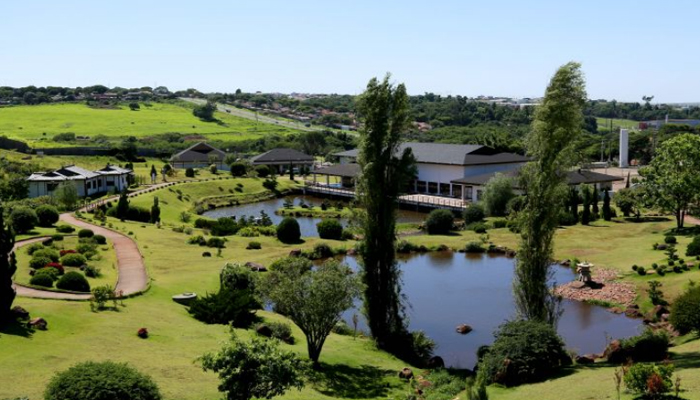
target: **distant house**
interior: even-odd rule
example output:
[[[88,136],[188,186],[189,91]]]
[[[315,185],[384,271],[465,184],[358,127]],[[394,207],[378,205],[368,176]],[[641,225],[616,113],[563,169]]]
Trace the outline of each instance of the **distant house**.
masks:
[[[175,168],[206,168],[213,164],[217,166],[218,169],[225,170],[229,168],[223,163],[226,156],[225,152],[210,145],[204,142],[199,142],[174,155],[170,159],[170,164]]]
[[[61,183],[66,181],[74,183],[79,196],[83,197],[110,192],[119,192],[124,188],[128,187],[128,176],[133,174],[132,170],[122,168],[117,166],[109,165],[97,171],[90,171],[72,164],[53,171],[33,174],[27,178],[29,185],[29,198],[37,197],[41,196],[52,195],[55,190]]]
[[[312,167],[314,162],[313,157],[296,150],[288,148],[277,148],[253,157],[250,160],[251,164],[255,166],[260,165],[265,165],[281,173],[290,168],[297,168],[303,166]]]
[[[409,147],[416,159],[417,175],[409,189],[414,193],[422,193],[455,198],[473,202],[481,200],[486,182],[499,172],[511,177],[516,177],[522,167],[529,161],[528,157],[512,153],[500,152],[488,146],[432,143],[420,143],[410,142],[400,145],[399,152]],[[335,154],[341,160],[339,165],[323,169],[314,170],[311,174],[341,177],[342,186],[347,187],[354,185],[355,177],[361,171],[356,163],[359,151],[355,149]],[[618,177],[587,171],[567,172],[567,180],[572,186],[584,183],[593,184],[600,189],[611,187],[611,183],[623,179]]]

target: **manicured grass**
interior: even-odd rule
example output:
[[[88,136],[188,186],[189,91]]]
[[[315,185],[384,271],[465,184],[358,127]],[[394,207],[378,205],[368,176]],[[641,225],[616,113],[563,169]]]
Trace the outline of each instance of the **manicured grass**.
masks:
[[[321,240],[311,238],[301,245],[283,245],[274,238],[262,237],[254,239],[262,243],[263,251],[244,250],[250,238],[231,236],[221,257],[202,258],[201,252],[210,249],[184,243],[188,236],[168,229],[128,222],[123,223],[110,218],[109,222],[122,232],[132,231],[142,253],[152,281],[150,290],[141,296],[126,300],[117,312],[111,311],[91,312],[88,303],[18,298],[15,303],[29,310],[34,317],[44,317],[48,322],[49,330],[30,334],[15,326],[0,331],[0,398],[26,396],[35,399],[40,398],[46,384],[53,374],[78,362],[90,360],[111,360],[129,363],[154,378],[167,399],[192,400],[221,398],[217,388],[218,381],[214,373],[204,373],[195,360],[205,352],[216,351],[229,334],[226,326],[204,324],[193,319],[187,312],[185,307],[172,302],[171,295],[191,290],[201,295],[218,289],[218,272],[224,263],[254,261],[265,265],[297,248],[309,249]],[[320,361],[326,364],[318,383],[309,383],[302,392],[293,391],[283,397],[291,399],[365,398],[400,398],[406,389],[395,375],[405,364],[386,354],[375,350],[370,340],[332,334],[324,346]],[[301,332],[293,326],[296,344],[282,346],[306,356],[305,340]],[[151,336],[145,340],[136,337],[136,331],[142,327],[147,327]],[[262,317],[280,320],[284,317],[265,312],[258,312]],[[249,337],[251,331],[235,330],[242,337]]]
[[[298,206],[294,206],[290,208],[281,208],[275,211],[277,215],[282,215],[327,218],[349,218],[352,214],[352,210],[346,207],[341,208],[340,210],[330,205],[325,211],[319,206],[309,206],[309,208],[305,208]]]
[[[31,106],[17,106],[0,108],[0,134],[10,138],[25,141],[33,147],[51,147],[73,145],[63,142],[55,142],[51,139],[58,133],[72,132],[79,136],[87,136],[94,138],[99,135],[103,135],[109,139],[130,136],[142,138],[158,134],[169,133],[198,134],[206,136],[210,140],[219,140],[232,141],[256,138],[271,134],[282,134],[297,133],[301,131],[273,124],[260,123],[225,113],[216,112],[215,116],[220,122],[204,122],[193,116],[191,106],[187,104],[152,103],[149,108],[142,103],[140,111],[131,111],[125,103],[117,109],[105,109],[91,108],[84,104],[54,104]]]
[[[272,197],[276,194],[263,187],[264,178],[235,178],[202,182],[188,183],[159,190],[151,193],[143,194],[130,200],[132,204],[150,209],[153,203],[153,197],[158,196],[161,210],[161,219],[163,223],[180,225],[184,224],[180,219],[180,214],[184,211],[192,214],[191,225],[197,217],[194,213],[195,207],[203,202],[224,205],[249,202],[259,199]],[[278,185],[277,190],[282,192],[297,187],[300,183],[291,181],[286,177],[277,177]]]
[[[101,276],[94,278],[87,278],[91,288],[98,286],[107,285],[114,287],[117,281],[116,257],[111,241],[107,240],[107,244],[103,245],[98,245],[96,249],[99,255],[98,259],[88,260],[88,265],[93,266],[100,269]],[[31,256],[27,252],[26,248],[20,248],[16,254],[18,267],[14,277],[15,281],[21,284],[28,285],[31,279],[29,263]],[[77,236],[66,236],[63,241],[54,241],[52,248],[54,248],[58,251],[63,250],[75,249],[79,240]],[[76,267],[68,267],[64,266],[65,272],[74,271],[82,272]]]
[[[639,125],[639,121],[630,120],[624,119],[612,119],[612,123],[613,129],[618,128],[634,129],[638,129]],[[600,131],[609,131],[610,122],[610,118],[604,118],[596,117],[599,132]]]

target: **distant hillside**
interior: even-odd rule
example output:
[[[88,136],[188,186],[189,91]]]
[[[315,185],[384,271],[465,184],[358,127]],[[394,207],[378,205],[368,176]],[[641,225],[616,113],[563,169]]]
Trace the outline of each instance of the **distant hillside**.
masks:
[[[108,145],[129,136],[133,136],[146,141],[152,136],[173,133],[184,135],[201,136],[209,140],[232,142],[260,138],[270,135],[284,135],[300,132],[294,129],[233,116],[226,113],[216,112],[215,117],[219,122],[204,122],[192,115],[192,106],[188,104],[174,103],[140,103],[140,109],[132,112],[126,103],[113,108],[92,108],[84,104],[70,103],[27,106],[0,107],[0,135],[24,141],[34,147],[48,147],[81,145],[85,146]],[[62,133],[63,141],[57,141],[53,138]],[[71,140],[72,136],[84,138]]]

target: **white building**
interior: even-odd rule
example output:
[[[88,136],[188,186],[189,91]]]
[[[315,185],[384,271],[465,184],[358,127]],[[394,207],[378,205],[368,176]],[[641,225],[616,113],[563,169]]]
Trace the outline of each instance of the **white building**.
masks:
[[[128,176],[133,174],[132,170],[122,168],[117,166],[109,165],[97,171],[90,171],[83,168],[71,165],[50,172],[36,173],[27,178],[29,185],[29,198],[52,195],[56,188],[63,182],[68,181],[74,183],[79,196],[83,197],[110,192],[119,192],[124,188],[128,187]]]

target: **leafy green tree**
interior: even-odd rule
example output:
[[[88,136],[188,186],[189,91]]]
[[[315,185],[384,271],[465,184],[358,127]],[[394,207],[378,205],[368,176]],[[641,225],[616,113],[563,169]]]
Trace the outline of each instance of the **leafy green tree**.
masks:
[[[640,174],[645,178],[644,185],[650,189],[650,193],[658,206],[675,214],[677,228],[683,228],[685,215],[690,204],[698,200],[700,193],[700,145],[700,136],[692,134],[683,134],[663,142],[659,147],[649,166],[640,170]]]
[[[209,122],[214,121],[214,112],[216,111],[216,107],[214,103],[208,101],[205,105],[198,106],[193,109],[193,115],[201,119],[201,120]]]
[[[5,223],[4,218],[4,209],[0,204],[0,323],[9,317],[12,304],[16,295],[12,285],[12,277],[16,270],[16,259],[13,249],[15,241],[15,235],[10,225]]]
[[[516,195],[513,191],[513,179],[500,173],[495,173],[497,174],[486,183],[483,201],[486,213],[490,216],[505,216],[507,212],[507,203]]]
[[[231,339],[218,353],[211,353],[203,355],[200,359],[204,370],[218,373],[220,380],[219,391],[225,393],[227,400],[248,400],[254,398],[269,399],[283,394],[291,388],[302,389],[304,385],[303,377],[305,366],[302,360],[292,352],[283,351],[279,349],[279,341],[253,337],[250,342],[241,341],[233,333]]]
[[[624,216],[628,217],[633,213],[637,221],[641,219],[642,210],[646,207],[651,207],[654,203],[653,195],[650,194],[649,187],[645,186],[638,186],[633,188],[627,188],[621,189],[615,194],[614,199],[616,206],[622,211]]]
[[[55,206],[47,205],[42,205],[37,207],[35,211],[37,215],[38,219],[38,225],[44,227],[50,227],[58,221],[60,216],[58,211]]]
[[[267,278],[265,294],[270,301],[275,304],[276,309],[281,310],[302,330],[306,337],[308,354],[315,366],[319,366],[319,359],[322,348],[329,334],[341,318],[342,313],[353,306],[353,302],[361,293],[361,285],[358,279],[346,265],[341,264],[335,260],[329,260],[316,269],[306,268],[286,268],[283,262],[276,264],[276,268],[269,273]],[[291,257],[291,262],[295,263],[296,259]]]
[[[602,211],[603,215],[603,219],[606,221],[610,221],[612,218],[612,210],[610,204],[610,198],[608,189],[605,189],[604,194]]]
[[[583,183],[580,187],[581,196],[583,201],[583,210],[581,216],[581,225],[589,225],[592,216],[591,214],[592,192],[591,194],[592,189],[589,185]]]
[[[136,102],[131,102],[129,105],[130,110],[132,111],[136,111],[140,109],[140,105]]]
[[[15,208],[10,214],[10,222],[12,227],[15,232],[20,233],[26,233],[32,230],[39,222],[36,212],[32,209],[28,207],[21,206]]]
[[[116,217],[122,221],[123,221],[127,218],[129,210],[129,203],[126,188],[121,191],[118,201],[116,209]]]
[[[560,314],[559,301],[552,293],[548,284],[553,248],[553,237],[559,223],[559,218],[566,192],[565,171],[569,168],[572,157],[573,144],[581,128],[583,121],[583,107],[586,101],[585,82],[578,63],[571,62],[559,68],[550,82],[541,105],[536,109],[532,129],[526,138],[528,154],[534,160],[523,167],[521,175],[521,184],[527,193],[525,205],[518,218],[521,237],[514,283],[514,295],[518,313],[524,319],[544,322],[555,325]]]
[[[155,224],[156,223],[160,222],[160,215],[159,200],[157,196],[156,197],[155,195],[153,204],[151,208],[151,218],[150,222]]]
[[[408,95],[404,85],[393,86],[388,75],[380,82],[375,78],[370,80],[365,91],[358,100],[357,108],[362,124],[358,160],[362,173],[358,181],[358,199],[364,210],[359,223],[364,235],[359,247],[365,287],[364,300],[364,311],[372,336],[380,348],[392,351],[399,351],[394,347],[402,345],[398,339],[406,336],[407,332],[401,300],[400,273],[395,257],[397,198],[416,174],[415,159],[409,148],[399,153],[400,137],[410,126]]]
[[[53,195],[57,202],[61,204],[65,210],[73,210],[76,206],[80,198],[76,187],[74,183],[70,181],[64,181],[57,187],[53,194]]]

